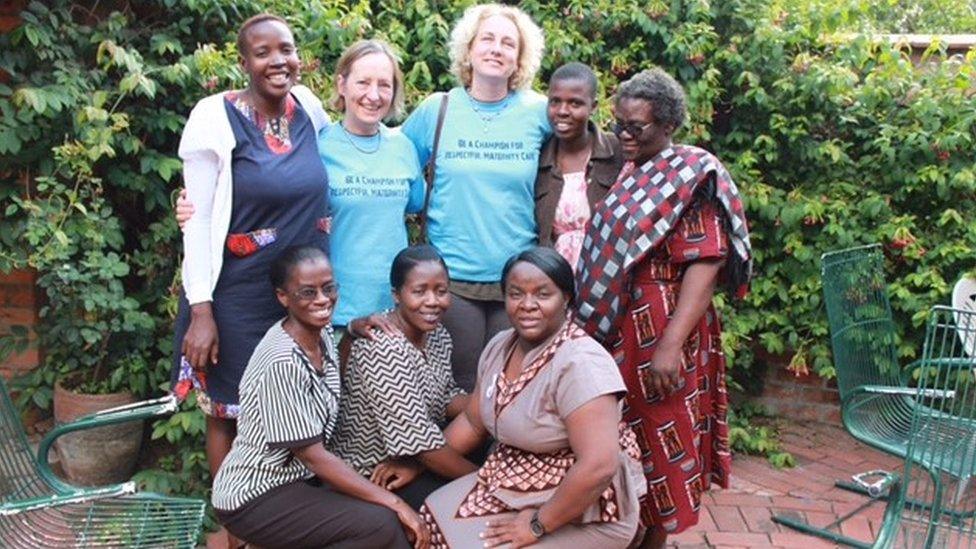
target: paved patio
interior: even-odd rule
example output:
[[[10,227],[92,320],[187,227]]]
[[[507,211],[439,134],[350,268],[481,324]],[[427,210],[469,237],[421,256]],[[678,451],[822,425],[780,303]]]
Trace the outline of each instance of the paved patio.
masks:
[[[685,548],[744,548],[791,547],[811,549],[836,545],[814,537],[803,535],[775,523],[770,518],[775,514],[790,514],[822,527],[849,512],[865,501],[862,496],[832,487],[837,479],[849,480],[852,474],[873,469],[899,470],[901,461],[857,442],[838,425],[825,423],[780,421],[780,440],[785,450],[792,453],[798,463],[795,468],[776,470],[765,459],[749,456],[735,456],[732,485],[729,490],[717,490],[706,494],[698,527],[670,538],[671,546]],[[841,530],[845,535],[865,541],[871,541],[881,524],[885,502],[877,502],[863,513],[845,522]]]

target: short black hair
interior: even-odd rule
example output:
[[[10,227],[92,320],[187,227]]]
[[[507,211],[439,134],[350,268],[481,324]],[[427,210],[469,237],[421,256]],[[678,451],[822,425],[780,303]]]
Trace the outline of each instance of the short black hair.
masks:
[[[273,21],[281,23],[290,29],[286,20],[279,16],[268,13],[260,13],[249,18],[241,25],[238,31],[236,42],[237,52],[242,56],[246,55],[247,33],[251,27],[264,22]]]
[[[506,288],[507,279],[511,270],[517,263],[526,262],[536,267],[549,277],[563,293],[569,295],[569,304],[571,305],[575,302],[576,296],[575,278],[572,268],[566,259],[551,247],[536,246],[513,255],[507,260],[502,270],[501,281],[503,292]]]
[[[623,99],[641,99],[651,104],[654,122],[672,125],[675,131],[683,125],[687,116],[686,96],[683,87],[670,75],[661,69],[656,67],[651,69],[641,71],[619,86],[615,98],[616,103]]]
[[[579,62],[569,62],[557,68],[552,74],[549,80],[549,87],[552,88],[557,82],[570,81],[581,81],[589,87],[591,98],[595,100],[597,95],[598,81],[594,71],[588,66]]]
[[[395,290],[400,290],[405,283],[406,279],[409,274],[418,264],[432,261],[440,263],[449,276],[448,268],[444,260],[437,250],[431,245],[425,244],[410,246],[401,250],[395,257],[391,265],[390,278],[391,287]]]
[[[301,246],[292,246],[285,249],[281,253],[272,263],[270,270],[270,278],[272,285],[275,289],[283,289],[291,275],[292,271],[296,265],[308,261],[325,260],[328,264],[328,258],[325,252],[321,249],[314,246],[303,245]]]

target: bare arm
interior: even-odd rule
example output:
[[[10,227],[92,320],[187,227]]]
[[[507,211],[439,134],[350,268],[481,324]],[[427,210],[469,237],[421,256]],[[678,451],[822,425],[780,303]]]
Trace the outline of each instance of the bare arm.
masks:
[[[429,470],[441,476],[451,479],[458,478],[478,469],[478,467],[473,463],[466,459],[465,456],[450,446],[447,445],[440,448],[419,453],[416,457],[419,462]]]
[[[655,348],[650,370],[652,386],[661,394],[665,394],[673,390],[679,381],[682,349],[690,333],[696,326],[711,303],[718,274],[725,260],[696,261],[687,267],[680,287],[677,304],[673,315],[665,328],[660,340]]]
[[[466,408],[471,395],[459,394],[452,398],[446,408],[445,415],[449,418],[453,418],[462,413]]]
[[[539,509],[540,520],[548,531],[552,531],[578,517],[606,490],[619,466],[618,455],[620,448],[618,428],[619,418],[618,401],[615,395],[602,395],[580,406],[565,419],[570,444],[576,459],[550,500]]]
[[[217,365],[219,355],[219,335],[217,326],[213,315],[212,301],[206,301],[190,305],[191,320],[182,342],[181,352],[194,369],[203,369],[209,364]]]
[[[458,414],[445,430],[444,434],[448,445],[460,454],[466,455],[478,447],[485,439],[487,435],[480,414],[481,384],[479,380],[472,394],[468,396],[467,404],[462,413]]]

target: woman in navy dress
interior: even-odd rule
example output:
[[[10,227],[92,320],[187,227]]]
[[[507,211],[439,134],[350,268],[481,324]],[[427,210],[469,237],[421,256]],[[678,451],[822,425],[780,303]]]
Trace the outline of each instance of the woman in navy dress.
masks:
[[[282,249],[297,245],[311,245],[327,251],[327,178],[316,149],[316,131],[329,122],[319,102],[307,89],[295,85],[299,63],[292,33],[282,19],[264,13],[247,20],[240,29],[237,43],[242,67],[250,79],[246,89],[221,93],[201,100],[192,110],[179,145],[187,191],[198,212],[184,227],[183,290],[176,325],[173,380],[175,393],[184,398],[191,389],[196,389],[198,404],[207,416],[207,457],[214,474],[229,450],[236,432],[236,420],[239,409],[238,385],[253,350],[270,326],[284,315],[269,280],[269,268]]]

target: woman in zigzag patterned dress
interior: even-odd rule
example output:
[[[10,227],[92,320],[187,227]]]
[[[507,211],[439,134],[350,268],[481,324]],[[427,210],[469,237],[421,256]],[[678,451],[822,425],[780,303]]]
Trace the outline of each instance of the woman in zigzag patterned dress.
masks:
[[[397,254],[392,264],[390,280],[395,308],[384,314],[400,330],[391,335],[376,329],[372,338],[357,338],[353,343],[343,381],[340,421],[333,444],[334,451],[362,474],[381,486],[394,491],[414,508],[418,508],[429,493],[452,479],[475,470],[476,466],[446,444],[440,427],[464,408],[468,397],[456,384],[451,371],[452,340],[440,321],[451,300],[447,267],[433,246],[424,245],[406,248]]]

